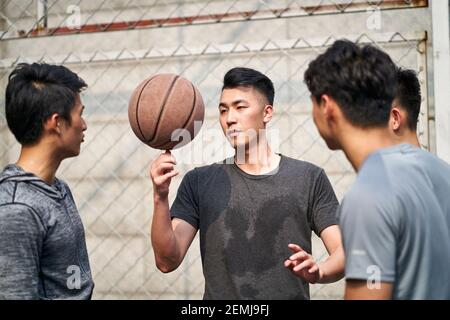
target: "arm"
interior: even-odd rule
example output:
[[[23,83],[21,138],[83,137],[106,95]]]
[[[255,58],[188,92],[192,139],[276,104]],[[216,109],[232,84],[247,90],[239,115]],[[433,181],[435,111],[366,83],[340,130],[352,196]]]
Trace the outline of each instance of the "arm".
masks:
[[[389,197],[383,196],[379,198],[370,193],[357,188],[358,192],[349,193],[342,203],[340,214],[340,225],[342,229],[346,263],[345,270],[346,282],[345,299],[392,299],[396,275],[397,262],[396,255],[397,242],[396,237],[401,211],[390,201]]]
[[[326,228],[319,234],[330,256],[325,261],[318,264],[313,257],[296,244],[289,244],[289,248],[295,253],[285,261],[285,266],[295,274],[301,277],[310,283],[328,283],[340,280],[344,275],[344,271],[345,259],[340,230],[336,224]]]
[[[22,205],[13,204],[0,206],[0,299],[39,299],[39,292],[38,288],[39,278],[39,259],[43,238],[43,229],[31,209]]]
[[[342,241],[340,229],[338,225],[333,225],[323,230],[320,234],[320,236],[327,250],[329,257],[323,262],[319,263],[319,267],[323,274],[321,278],[320,283],[328,283],[338,281],[344,277],[345,259],[344,251]]]
[[[174,169],[175,159],[168,150],[162,154],[152,163],[151,170],[151,176],[153,184],[154,194],[154,208],[151,229],[151,239],[155,257],[156,265],[159,270],[165,273],[175,270],[181,263],[197,231],[193,226],[181,219],[171,219],[168,200],[169,186],[172,178],[178,174]]]
[[[367,285],[367,281],[363,280],[354,280],[350,279],[346,281],[345,296],[345,300],[387,300],[392,298],[392,290],[393,286],[392,283],[380,282],[378,287],[371,288]]]
[[[151,236],[152,244],[155,256],[156,265],[159,270],[165,273],[175,270],[181,263],[197,231],[193,226],[181,219],[176,218],[171,220],[168,201],[167,198],[161,200],[156,194],[154,197],[154,207],[152,224],[151,229]]]
[[[289,248],[294,252],[285,262],[285,266],[298,276],[302,277],[306,281],[310,283],[327,283],[337,281],[343,277],[345,262],[343,247],[340,229],[337,225],[337,220],[336,211],[338,203],[331,184],[324,171],[320,170],[314,181],[313,191],[310,197],[311,208],[313,213],[311,216],[311,227],[321,238],[328,252],[329,256],[325,261],[319,264],[315,262],[313,257],[296,244],[289,244]]]

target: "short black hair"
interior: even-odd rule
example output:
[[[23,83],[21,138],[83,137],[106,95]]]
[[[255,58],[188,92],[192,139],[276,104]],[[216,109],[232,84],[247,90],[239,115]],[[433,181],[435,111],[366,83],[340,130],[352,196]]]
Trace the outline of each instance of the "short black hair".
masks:
[[[313,97],[319,102],[323,94],[327,94],[337,102],[347,120],[355,126],[364,127],[382,127],[388,124],[392,102],[395,96],[396,80],[396,66],[387,54],[371,45],[360,47],[349,40],[337,40],[332,46],[310,63],[304,75],[304,79]]]
[[[410,130],[415,131],[417,130],[417,126],[418,118],[420,112],[421,100],[422,100],[420,88],[420,84],[418,79],[417,74],[414,70],[399,68],[397,68],[397,88],[395,98],[401,108],[405,110],[407,114],[407,125]]]
[[[5,106],[5,110],[8,127],[14,135],[18,142],[24,145],[28,145],[38,141],[42,133],[44,123],[52,114],[57,113],[70,124],[71,120],[70,113],[75,104],[76,93],[77,94],[88,85],[76,74],[64,66],[52,65],[44,63],[32,63],[34,64],[20,63],[16,67],[9,76],[9,81],[6,89]]]
[[[224,82],[222,90],[230,88],[235,88],[239,86],[249,87],[253,87],[266,97],[267,100],[270,105],[273,105],[275,90],[272,81],[265,75],[260,72],[253,69],[241,67],[237,67],[230,70],[225,74],[224,78]]]

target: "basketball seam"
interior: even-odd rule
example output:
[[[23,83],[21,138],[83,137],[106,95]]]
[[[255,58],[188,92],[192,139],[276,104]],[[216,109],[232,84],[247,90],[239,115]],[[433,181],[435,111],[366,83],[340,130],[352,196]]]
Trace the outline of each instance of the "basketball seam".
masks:
[[[150,82],[152,80],[157,76],[153,76],[146,82],[139,93],[139,94],[136,105],[136,122],[140,133],[144,139],[145,140],[147,141],[147,139],[143,133],[143,132],[140,125],[139,118],[139,111],[140,99],[143,92],[145,88]]]
[[[158,131],[158,129],[160,125],[161,118],[165,108],[165,105],[169,97],[176,82],[180,77],[177,74],[172,81],[167,91],[162,104],[160,110],[154,131],[151,139],[146,142],[149,144],[150,144],[156,139],[156,135]]]
[[[195,113],[196,108],[197,94],[195,90],[195,88],[191,82],[191,86],[193,90],[193,104],[191,110],[191,112],[188,118],[185,122],[182,127],[182,129],[185,129],[187,125],[190,121]],[[166,142],[153,146],[156,148],[160,147],[168,143]],[[172,142],[171,140],[169,143]]]

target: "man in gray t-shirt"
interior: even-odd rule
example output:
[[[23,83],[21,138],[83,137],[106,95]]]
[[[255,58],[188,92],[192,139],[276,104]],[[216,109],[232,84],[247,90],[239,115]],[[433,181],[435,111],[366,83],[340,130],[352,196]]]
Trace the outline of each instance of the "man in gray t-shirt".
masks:
[[[373,46],[360,47],[349,41],[335,41],[327,51],[311,62],[305,74],[305,81],[312,95],[313,115],[316,126],[330,149],[342,149],[358,174],[356,181],[345,196],[339,210],[346,260],[345,272],[346,278],[345,298],[353,299],[450,299],[450,166],[430,153],[408,144],[397,145],[398,139],[393,136],[388,125],[391,107],[397,84],[396,67],[388,55]]]
[[[450,198],[448,194],[450,187],[450,166],[429,153],[409,144],[402,144],[389,148],[381,149],[369,155],[361,167],[356,181],[346,195],[340,207],[340,224],[344,234],[344,246],[346,253],[346,279],[369,279],[368,285],[375,289],[378,281],[394,283],[392,295],[394,299],[429,299],[450,298],[450,249]]]

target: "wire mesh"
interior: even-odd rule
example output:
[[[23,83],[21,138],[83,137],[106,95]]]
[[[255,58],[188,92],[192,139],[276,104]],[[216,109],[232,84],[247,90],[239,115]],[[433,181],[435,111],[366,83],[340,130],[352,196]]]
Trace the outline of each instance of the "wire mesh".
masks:
[[[240,66],[254,68],[268,75],[275,84],[275,115],[269,129],[275,151],[296,158],[309,161],[324,168],[337,194],[341,198],[356,176],[341,152],[331,152],[320,138],[311,118],[309,92],[301,80],[309,62],[337,39],[344,37],[357,42],[374,44],[387,51],[398,65],[418,71],[423,93],[428,91],[429,62],[427,58],[429,21],[427,1],[199,1],[81,1],[73,2],[53,0],[36,5],[38,1],[4,1],[0,7],[0,86],[4,91],[10,71],[19,63],[41,61],[65,65],[78,74],[88,83],[89,89],[82,95],[88,128],[80,156],[63,162],[59,174],[71,187],[85,226],[92,271],[96,284],[94,299],[201,299],[204,284],[202,272],[198,236],[194,241],[183,263],[174,273],[162,274],[156,269],[149,234],[152,209],[152,189],[148,171],[150,163],[158,152],[140,144],[128,125],[127,111],[130,94],[139,82],[150,75],[163,72],[177,73],[191,80],[201,91],[206,107],[205,123],[199,135],[191,144],[173,153],[179,162],[179,171],[183,173],[195,167],[221,160],[232,152],[219,128],[217,107],[223,76],[231,67]],[[6,165],[17,157],[19,146],[8,131],[2,107],[0,119],[0,163]],[[418,130],[421,144],[427,148],[431,138],[428,129],[429,98],[424,94]],[[342,281],[332,285],[312,285],[311,298],[342,298]],[[320,260],[326,258],[326,252],[318,237],[313,238],[313,255]],[[181,177],[177,177],[172,181],[170,199],[174,199]],[[79,21],[72,16],[79,11]]]

